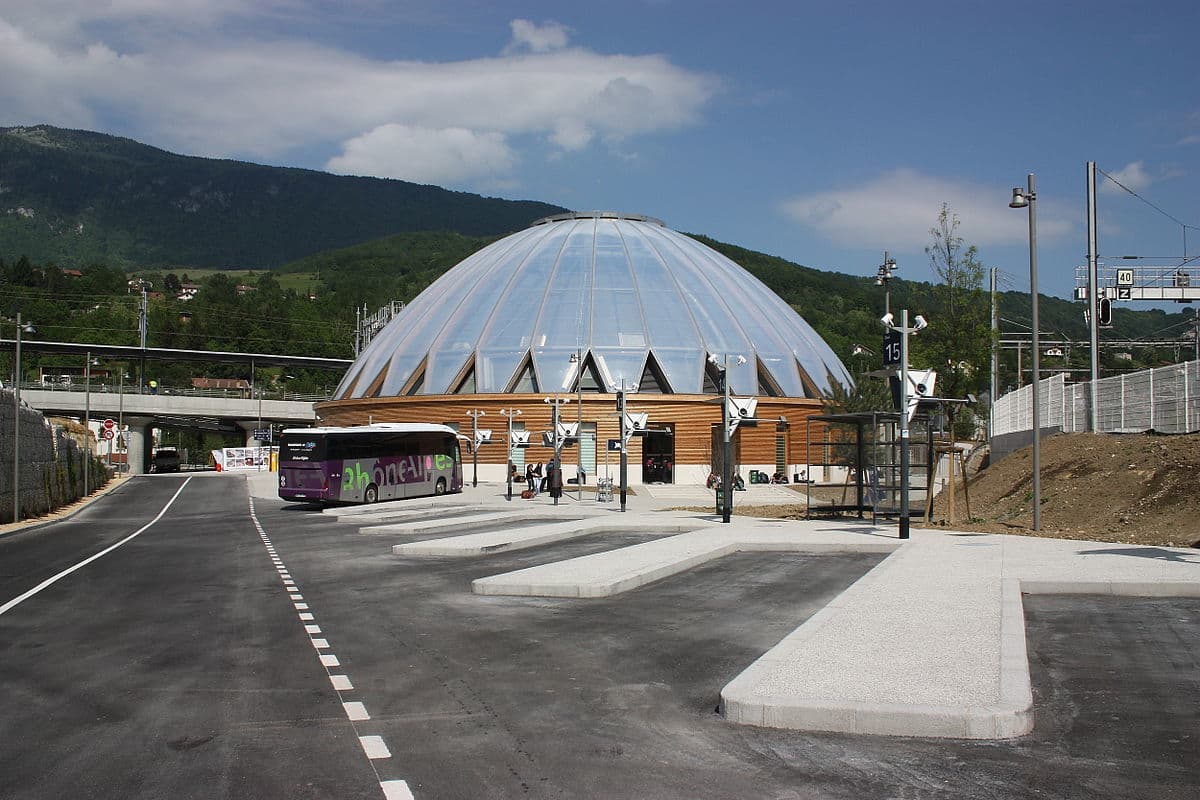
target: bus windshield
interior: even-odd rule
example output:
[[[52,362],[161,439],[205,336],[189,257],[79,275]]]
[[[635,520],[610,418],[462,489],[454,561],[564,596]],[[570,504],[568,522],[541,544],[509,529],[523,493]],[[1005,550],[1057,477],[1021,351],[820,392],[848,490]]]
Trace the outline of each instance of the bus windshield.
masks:
[[[304,502],[365,503],[462,491],[462,479],[460,450],[456,433],[444,425],[388,424],[345,428],[288,429],[281,436],[279,492],[280,498]]]

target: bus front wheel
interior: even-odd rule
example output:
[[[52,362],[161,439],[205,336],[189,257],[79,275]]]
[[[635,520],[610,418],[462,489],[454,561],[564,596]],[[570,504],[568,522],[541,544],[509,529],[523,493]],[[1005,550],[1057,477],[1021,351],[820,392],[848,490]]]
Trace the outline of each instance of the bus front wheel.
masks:
[[[436,481],[435,488],[435,495],[444,495],[447,490],[447,486],[446,482],[444,478],[440,478]]]
[[[378,501],[378,489],[375,484],[371,484],[366,489],[364,493],[364,504],[372,504]]]

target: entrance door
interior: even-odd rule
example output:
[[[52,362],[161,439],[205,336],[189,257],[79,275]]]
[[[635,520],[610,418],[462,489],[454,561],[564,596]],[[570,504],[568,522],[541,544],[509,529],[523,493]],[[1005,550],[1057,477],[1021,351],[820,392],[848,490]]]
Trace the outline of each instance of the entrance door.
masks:
[[[674,444],[673,425],[663,428],[648,430],[642,438],[643,460],[643,471],[642,482],[648,484],[658,483],[669,484],[674,483]]]

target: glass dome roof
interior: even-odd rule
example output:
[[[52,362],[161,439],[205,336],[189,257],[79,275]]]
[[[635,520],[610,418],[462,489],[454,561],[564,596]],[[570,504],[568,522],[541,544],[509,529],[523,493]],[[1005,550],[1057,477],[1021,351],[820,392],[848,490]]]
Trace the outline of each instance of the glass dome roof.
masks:
[[[789,305],[740,266],[708,247],[647,217],[596,212],[549,217],[486,247],[453,267],[411,302],[366,347],[339,386],[334,399],[420,395],[574,391],[579,378],[586,389],[607,391],[624,383],[631,390],[697,394],[715,391],[710,354],[727,361],[733,394],[808,397],[827,395],[833,382],[851,385],[850,375],[831,349]]]

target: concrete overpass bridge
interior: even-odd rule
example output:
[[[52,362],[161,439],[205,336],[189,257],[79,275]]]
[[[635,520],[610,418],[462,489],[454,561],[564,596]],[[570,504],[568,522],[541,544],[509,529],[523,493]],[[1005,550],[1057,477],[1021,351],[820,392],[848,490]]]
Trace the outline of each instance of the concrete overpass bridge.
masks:
[[[303,426],[313,424],[316,418],[313,409],[314,399],[274,399],[231,397],[184,393],[143,394],[37,388],[32,386],[21,390],[21,400],[44,414],[83,418],[87,409],[92,420],[119,419],[129,427],[127,438],[128,463],[133,474],[144,472],[149,461],[148,436],[150,428],[165,426],[201,428],[211,430],[244,431],[247,446],[266,444],[252,438],[252,430],[274,424]]]

